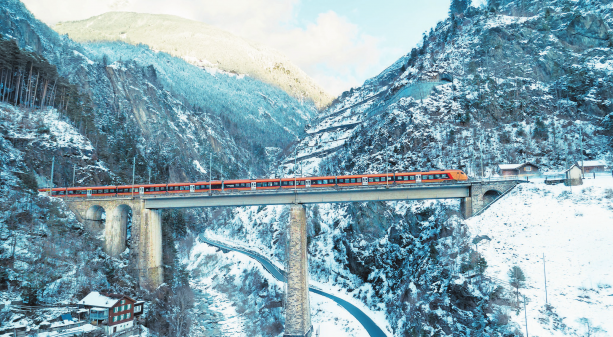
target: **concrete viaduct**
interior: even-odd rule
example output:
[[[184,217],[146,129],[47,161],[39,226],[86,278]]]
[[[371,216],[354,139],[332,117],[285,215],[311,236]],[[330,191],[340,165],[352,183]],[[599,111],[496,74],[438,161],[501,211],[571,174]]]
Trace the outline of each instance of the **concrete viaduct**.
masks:
[[[199,194],[189,193],[177,195],[138,195],[134,197],[121,197],[103,198],[91,197],[66,199],[67,203],[78,219],[90,229],[99,232],[104,231],[104,251],[115,258],[126,250],[126,243],[128,219],[131,213],[132,226],[131,230],[132,242],[137,246],[130,251],[131,259],[135,260],[138,267],[139,281],[142,286],[154,288],[163,283],[162,256],[162,209],[174,208],[219,207],[266,205],[291,205],[288,235],[288,267],[286,303],[286,319],[284,337],[312,336],[308,290],[308,270],[306,220],[304,204],[379,201],[419,200],[428,199],[461,199],[461,207],[464,217],[468,218],[481,211],[517,185],[521,181],[507,180],[498,181],[468,182],[440,184],[393,185],[365,186],[357,188],[327,189],[291,189],[211,194]],[[104,227],[102,226],[103,214],[107,215]]]

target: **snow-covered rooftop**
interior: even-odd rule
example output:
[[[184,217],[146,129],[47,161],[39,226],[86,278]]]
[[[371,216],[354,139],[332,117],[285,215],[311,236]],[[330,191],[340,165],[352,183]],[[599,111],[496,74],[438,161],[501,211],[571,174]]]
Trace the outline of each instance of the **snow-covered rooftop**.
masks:
[[[509,170],[518,169],[528,164],[533,166],[538,167],[538,166],[533,164],[529,162],[525,162],[527,163],[515,164],[500,164],[498,165],[501,170]]]
[[[606,166],[604,162],[599,160],[585,160],[587,161],[583,161],[583,165],[587,167],[600,166]],[[580,161],[579,166],[581,166],[581,162]]]
[[[117,303],[120,299],[113,298],[103,295],[98,292],[90,292],[85,298],[78,302],[78,304],[92,306],[97,307],[110,308]]]

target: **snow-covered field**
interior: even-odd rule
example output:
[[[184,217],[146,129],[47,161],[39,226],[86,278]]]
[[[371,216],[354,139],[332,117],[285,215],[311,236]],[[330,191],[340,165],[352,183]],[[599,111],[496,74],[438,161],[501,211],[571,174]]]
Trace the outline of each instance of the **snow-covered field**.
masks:
[[[598,177],[585,180],[582,186],[569,187],[561,185],[550,186],[540,183],[520,185],[481,215],[467,221],[473,235],[486,235],[492,240],[480,242],[478,248],[488,262],[487,274],[500,280],[501,285],[509,289],[507,272],[514,265],[520,266],[526,276],[526,288],[519,291],[527,297],[528,332],[530,336],[587,335],[586,319],[590,321],[593,327],[599,327],[604,330],[591,336],[612,336],[613,329],[613,177]],[[519,324],[525,330],[524,310],[518,313],[511,311],[511,319]],[[545,308],[545,283],[543,253],[545,258],[548,303],[553,307],[549,313]]]

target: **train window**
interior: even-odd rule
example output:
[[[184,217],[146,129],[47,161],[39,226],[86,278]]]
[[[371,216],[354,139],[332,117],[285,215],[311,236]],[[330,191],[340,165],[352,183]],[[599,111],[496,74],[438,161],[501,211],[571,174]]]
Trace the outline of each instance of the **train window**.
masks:
[[[375,177],[374,180],[374,182],[379,182],[379,180],[380,182],[379,177]]]
[[[345,183],[345,179],[339,179],[339,181],[338,179],[339,183]]]
[[[273,186],[279,186],[279,182],[273,182]]]
[[[428,178],[429,180],[433,180],[434,178],[434,176],[433,175],[429,175]]]
[[[351,178],[351,183],[355,183],[356,181],[355,182],[356,179],[355,178]]]
[[[68,192],[69,195],[73,195],[74,193],[75,192],[71,190],[69,191]]]
[[[164,186],[162,187],[160,187],[160,191],[166,191],[166,187]]]
[[[374,179],[373,178],[369,178],[369,182],[374,182]]]
[[[160,188],[159,187],[155,187],[155,191],[160,191]]]
[[[262,187],[262,183],[258,183],[257,182],[256,187]]]
[[[328,180],[326,179],[324,179],[323,182],[323,184],[328,184]]]
[[[415,180],[415,176],[409,176],[409,180],[414,181]]]

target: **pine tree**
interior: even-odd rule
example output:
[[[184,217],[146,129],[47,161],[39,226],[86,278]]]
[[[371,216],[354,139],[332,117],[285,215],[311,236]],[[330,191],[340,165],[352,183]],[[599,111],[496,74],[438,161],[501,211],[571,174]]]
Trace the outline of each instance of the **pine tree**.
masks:
[[[459,15],[464,13],[468,8],[470,4],[470,0],[452,0],[451,3],[449,11],[450,16]]]
[[[526,279],[524,274],[520,267],[516,266],[513,266],[508,272],[509,281],[510,285],[516,288],[516,294],[517,302],[519,299],[519,288],[524,288]]]

